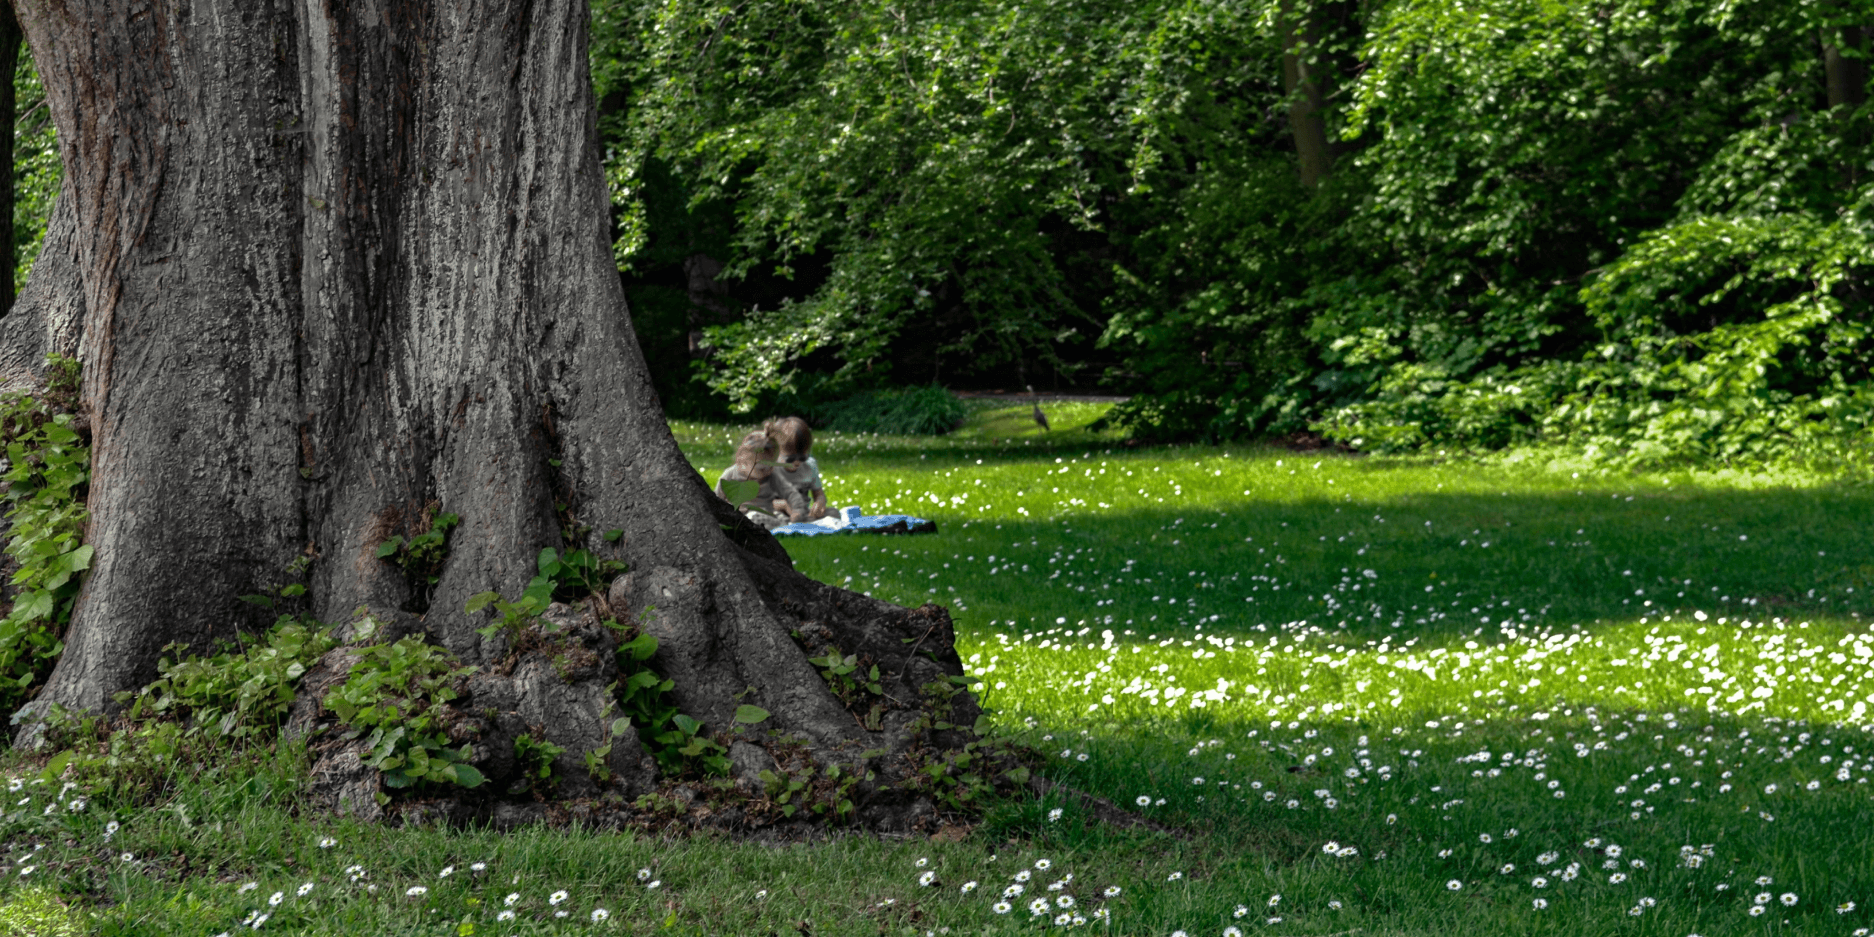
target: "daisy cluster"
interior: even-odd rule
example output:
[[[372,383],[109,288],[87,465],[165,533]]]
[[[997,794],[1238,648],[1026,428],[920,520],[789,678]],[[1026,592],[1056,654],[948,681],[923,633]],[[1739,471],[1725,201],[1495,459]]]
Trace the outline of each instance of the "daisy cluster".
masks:
[[[1837,917],[1855,913],[1874,882],[1817,875],[1788,858],[1764,862],[1793,838],[1855,862],[1837,831],[1854,827],[1874,799],[1866,778],[1874,771],[1874,734],[1867,728],[1770,716],[1706,721],[1707,714],[1684,710],[1604,712],[1591,706],[1506,717],[1445,716],[1383,729],[1352,718],[1304,721],[1273,718],[1234,737],[1201,739],[1179,755],[1161,738],[1148,744],[1102,739],[1090,731],[1039,734],[1038,742],[1055,760],[1054,774],[1091,787],[1138,775],[1141,763],[1180,772],[1185,781],[1136,794],[1132,805],[1166,823],[1344,831],[1319,845],[1312,863],[1347,874],[1350,886],[1364,878],[1421,879],[1423,889],[1500,897],[1520,890],[1531,914],[1565,901],[1577,911],[1613,905],[1634,918],[1671,909],[1689,916],[1789,914],[1807,901]],[[1793,887],[1765,890],[1785,875]]]
[[[1386,717],[1388,712],[1444,708],[1533,712],[1571,702],[1596,702],[1609,707],[1693,705],[1712,715],[1733,717],[1756,713],[1794,714],[1866,725],[1874,698],[1874,636],[1801,621],[1733,619],[1696,612],[1678,621],[1645,619],[1623,626],[1510,628],[1496,639],[1359,638],[1299,620],[1250,636],[1202,625],[1188,634],[1106,628],[1060,620],[1052,627],[989,634],[987,645],[964,658],[979,691],[1026,713],[1148,720],[1191,708],[1248,721],[1273,715]]]
[[[1006,874],[1004,881],[969,879],[956,886],[956,894],[963,898],[986,902],[989,911],[996,916],[1024,915],[1038,923],[1067,928],[1094,924],[1111,925],[1113,913],[1113,902],[1123,894],[1123,889],[1115,884],[1096,889],[1077,881],[1074,873],[1056,869],[1052,860],[1044,857]],[[917,883],[920,888],[938,888],[945,884],[928,858],[920,858],[913,864],[918,870]]]
[[[215,937],[266,929],[295,932],[336,901],[378,903],[396,915],[429,916],[445,912],[457,927],[467,928],[479,919],[488,925],[559,924],[597,928],[614,920],[613,906],[639,909],[653,905],[665,883],[648,867],[637,870],[638,895],[613,895],[611,902],[591,895],[576,899],[568,888],[522,887],[520,873],[504,883],[490,860],[444,865],[431,876],[411,882],[406,878],[379,880],[362,861],[346,865],[339,876],[314,875],[289,883],[264,883],[259,879],[221,882],[210,902],[230,909],[231,925]],[[49,855],[46,842],[11,842],[0,864],[0,906],[8,891],[44,874],[40,869]],[[59,864],[64,872],[82,869],[88,853],[106,847],[122,826],[113,819],[100,826],[63,832],[94,838],[94,843],[65,842]],[[319,836],[315,847],[333,856],[319,865],[344,861],[337,837]],[[109,861],[131,869],[144,863],[127,851]],[[14,790],[36,786],[35,782],[13,779]]]

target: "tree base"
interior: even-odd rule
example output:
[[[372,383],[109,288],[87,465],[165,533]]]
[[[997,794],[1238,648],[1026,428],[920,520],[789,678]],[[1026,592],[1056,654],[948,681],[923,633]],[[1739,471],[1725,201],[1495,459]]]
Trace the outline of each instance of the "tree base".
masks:
[[[635,630],[608,623],[607,611],[628,614],[663,643],[650,663],[674,681],[673,697],[736,695],[693,683],[708,674],[684,671],[680,662],[705,658],[683,633],[660,633],[656,608],[706,605],[698,578],[666,567],[638,572],[615,581],[607,598],[551,606],[538,622],[515,637],[506,655],[459,682],[460,696],[438,713],[452,744],[473,746],[469,763],[487,779],[475,790],[434,785],[400,794],[385,788],[383,775],[368,765],[364,740],[346,739],[323,703],[326,693],[343,682],[358,657],[355,642],[329,651],[303,678],[285,730],[289,737],[310,738],[313,759],[309,791],[314,807],[369,821],[468,824],[505,828],[540,823],[663,831],[708,829],[790,841],[834,825],[904,836],[970,823],[985,799],[1020,792],[1030,779],[1031,753],[983,740],[982,712],[966,689],[948,611],[934,604],[908,610],[809,580],[777,561],[744,555],[763,601],[842,706],[845,724],[785,732],[742,723],[706,725],[699,734],[720,757],[713,769],[695,758],[674,771],[662,770],[640,734],[660,727],[621,724],[616,707],[621,680],[619,645]],[[422,627],[414,615],[374,615],[369,641],[395,640]],[[523,738],[558,748],[545,780],[516,753]]]

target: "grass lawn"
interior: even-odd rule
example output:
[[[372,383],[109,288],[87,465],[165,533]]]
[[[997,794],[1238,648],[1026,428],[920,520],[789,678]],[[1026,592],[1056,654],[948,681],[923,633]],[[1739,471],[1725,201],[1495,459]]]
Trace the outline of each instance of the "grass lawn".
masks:
[[[1862,934],[1874,921],[1874,741],[1867,709],[1874,704],[1874,569],[1863,531],[1874,517],[1874,487],[1802,476],[1605,474],[1577,467],[1367,459],[1253,447],[1129,449],[1089,428],[1098,406],[1061,404],[1045,434],[1018,408],[979,407],[962,431],[934,440],[824,434],[815,448],[834,503],[937,520],[937,535],[791,538],[785,544],[805,574],[903,603],[944,602],[957,618],[965,659],[1001,726],[1048,752],[1050,774],[1186,832],[1182,838],[1112,831],[1065,803],[1004,804],[961,842],[887,841],[861,836],[793,847],[587,834],[393,831],[293,813],[296,753],[172,767],[174,795],[158,808],[130,809],[28,781],[5,802],[0,934],[80,933],[213,935],[241,927],[323,934],[1013,934],[1079,927],[1124,934]],[[684,449],[711,479],[726,463],[740,428],[677,424]]]

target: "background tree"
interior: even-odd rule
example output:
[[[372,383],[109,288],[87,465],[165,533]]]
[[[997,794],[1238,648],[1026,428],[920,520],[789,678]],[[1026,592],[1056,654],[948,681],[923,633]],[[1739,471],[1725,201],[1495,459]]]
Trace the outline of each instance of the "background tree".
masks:
[[[708,327],[707,395],[686,361],[658,378],[722,409],[938,379],[961,386],[1020,387],[1023,367],[1067,385],[1132,394],[1114,417],[1145,435],[1178,438],[1319,432],[1365,449],[1562,445],[1621,462],[1837,458],[1864,440],[1870,415],[1862,253],[1869,144],[1861,37],[1874,12],[1867,0],[1825,4],[1543,0],[1203,3],[1040,2],[851,3],[781,0],[724,6],[687,0],[607,0],[596,74],[630,98],[608,161],[633,295],[668,297],[672,338],[681,337],[680,245],[705,232],[745,322]],[[1744,224],[1826,230],[1794,252],[1651,251],[1709,214]],[[1640,270],[1705,315],[1631,316],[1646,304],[1602,301]],[[1827,282],[1837,311],[1798,328],[1767,325],[1807,283]]]
[[[385,626],[378,639],[418,633],[470,663],[491,663],[518,649],[464,604],[484,589],[518,597],[542,548],[578,545],[631,568],[610,590],[611,611],[662,642],[654,660],[683,712],[720,731],[747,705],[823,762],[872,760],[879,770],[862,795],[907,775],[925,686],[961,672],[942,611],[908,612],[800,578],[774,540],[715,498],[673,444],[630,327],[614,265],[588,65],[584,2],[331,4],[24,0],[17,7],[58,131],[65,185],[25,298],[7,322],[10,345],[36,352],[73,344],[84,364],[82,404],[93,440],[87,543],[96,549],[56,668],[37,702],[100,710],[152,679],[163,646],[177,640],[201,647],[253,623],[234,599],[279,584],[306,557],[311,610],[324,621],[348,621],[361,609]],[[548,732],[573,764],[606,734],[602,690],[615,667],[602,652],[595,678],[526,690],[560,694]],[[862,725],[806,658],[830,645],[878,663],[892,705]],[[434,586],[413,581],[377,551],[393,535],[416,536],[438,509],[460,515]],[[623,776],[641,778],[638,743],[618,738],[609,756]],[[766,755],[742,750],[737,767],[757,771]],[[484,684],[488,699],[512,698],[516,689]],[[956,718],[974,721],[965,695]]]

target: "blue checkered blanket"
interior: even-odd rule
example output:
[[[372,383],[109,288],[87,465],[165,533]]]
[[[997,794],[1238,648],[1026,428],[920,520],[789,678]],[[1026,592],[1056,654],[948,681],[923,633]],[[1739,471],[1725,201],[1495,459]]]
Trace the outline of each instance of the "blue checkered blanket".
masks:
[[[850,533],[936,533],[936,526],[933,521],[908,515],[863,515],[858,507],[848,507],[820,522],[793,523],[776,528],[770,532],[777,536],[813,536]]]

